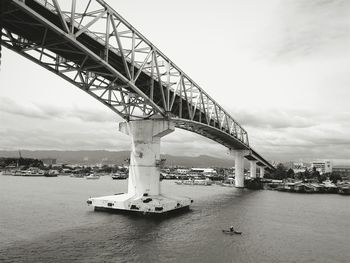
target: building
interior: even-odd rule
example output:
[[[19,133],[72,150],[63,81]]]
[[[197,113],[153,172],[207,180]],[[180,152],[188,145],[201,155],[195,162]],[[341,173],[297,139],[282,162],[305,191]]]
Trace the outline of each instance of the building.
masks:
[[[307,168],[307,164],[306,164],[302,162],[297,162],[299,163],[293,163],[292,166],[292,170],[293,170],[295,174],[300,173],[301,173],[305,172]]]
[[[189,173],[190,170],[188,169],[176,169],[176,173],[178,174],[182,174],[183,175]]]
[[[332,165],[331,161],[327,160],[323,161],[315,161],[311,163],[311,169],[317,168],[315,169],[321,174],[327,173],[331,173],[332,171]]]
[[[210,177],[212,176],[216,176],[217,174],[216,170],[212,168],[191,168],[190,173],[193,174],[202,175]]]
[[[45,159],[40,159],[43,163],[44,165],[48,165],[47,166],[56,164],[56,159],[52,158],[43,158]]]
[[[212,168],[191,168],[191,172],[202,173],[215,173],[216,175],[216,170]]]

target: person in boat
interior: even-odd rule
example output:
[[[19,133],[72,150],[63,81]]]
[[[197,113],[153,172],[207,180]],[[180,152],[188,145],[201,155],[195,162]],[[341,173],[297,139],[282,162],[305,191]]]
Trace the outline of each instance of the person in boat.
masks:
[[[229,232],[234,232],[234,227],[232,226],[230,226],[229,230],[231,231]]]

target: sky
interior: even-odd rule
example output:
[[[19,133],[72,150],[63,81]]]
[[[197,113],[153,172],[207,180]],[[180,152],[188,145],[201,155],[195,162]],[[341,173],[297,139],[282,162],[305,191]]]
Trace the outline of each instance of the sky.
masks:
[[[266,0],[168,1],[153,0],[147,1],[107,0],[109,4],[173,61],[234,117],[248,131],[250,145],[267,159],[278,162],[291,161],[333,160],[334,164],[350,164],[350,0]],[[127,150],[130,146],[129,138],[118,131],[118,124],[122,119],[99,102],[62,79],[3,47],[3,53],[0,74],[0,150],[28,149],[33,150],[55,149],[60,150]],[[227,157],[227,148],[200,136],[179,129],[162,139],[162,152],[175,155],[207,155]]]

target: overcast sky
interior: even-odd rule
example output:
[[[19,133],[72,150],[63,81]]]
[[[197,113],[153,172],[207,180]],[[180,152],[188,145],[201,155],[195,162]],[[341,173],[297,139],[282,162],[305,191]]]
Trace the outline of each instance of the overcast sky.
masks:
[[[243,0],[193,1],[183,0],[171,1],[152,0],[148,1],[106,0],[109,4],[179,66],[248,130],[250,144],[267,159],[277,161],[331,159],[336,164],[349,163],[350,151],[350,0]],[[117,123],[122,120],[105,106],[62,79],[14,53],[4,48],[0,76],[0,148],[4,150],[31,149],[55,149],[70,150],[89,149],[124,150],[129,149],[129,137],[118,132]],[[163,139],[162,152],[172,154],[225,156],[225,148],[204,138],[185,131],[177,130]]]

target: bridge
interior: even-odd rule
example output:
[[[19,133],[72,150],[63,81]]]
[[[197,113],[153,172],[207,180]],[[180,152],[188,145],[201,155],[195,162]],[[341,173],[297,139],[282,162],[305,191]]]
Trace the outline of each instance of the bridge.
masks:
[[[167,197],[161,194],[159,181],[160,143],[161,138],[179,128],[193,132],[213,140],[227,147],[235,160],[235,187],[244,187],[244,157],[250,161],[250,177],[257,177],[257,166],[260,171],[260,177],[264,176],[265,169],[274,169],[272,165],[254,150],[249,143],[247,131],[205,91],[174,63],[103,0],[70,1],[56,0],[1,0],[1,45],[19,54],[61,77],[98,100],[126,121],[119,124],[119,130],[131,136],[131,151],[128,189],[128,193],[114,196],[94,198],[89,199],[88,203],[98,208],[120,209],[154,213],[161,213],[189,206],[190,199]]]

